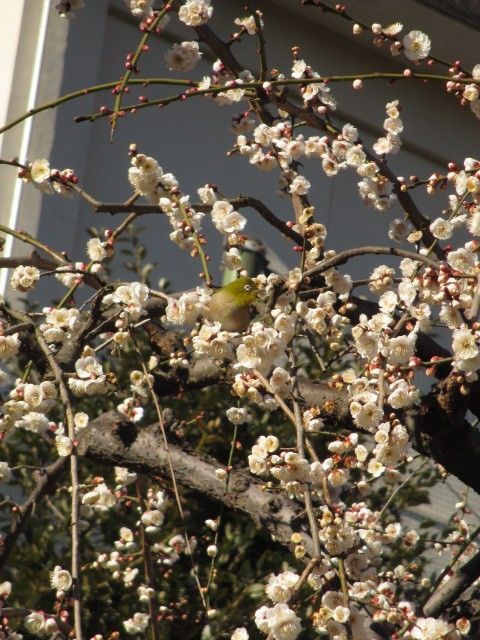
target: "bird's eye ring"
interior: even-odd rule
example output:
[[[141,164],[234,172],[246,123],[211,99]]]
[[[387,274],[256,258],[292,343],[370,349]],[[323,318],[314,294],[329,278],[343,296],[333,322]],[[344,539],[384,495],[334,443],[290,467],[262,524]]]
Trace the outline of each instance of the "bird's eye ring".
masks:
[[[250,291],[251,290],[251,286],[249,284],[245,284],[244,288],[246,291]]]

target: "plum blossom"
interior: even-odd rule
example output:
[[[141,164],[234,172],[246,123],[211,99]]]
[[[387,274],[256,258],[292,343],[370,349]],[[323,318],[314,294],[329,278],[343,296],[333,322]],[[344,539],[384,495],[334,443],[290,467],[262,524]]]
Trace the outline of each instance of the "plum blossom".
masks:
[[[456,358],[461,360],[475,358],[479,353],[479,349],[477,344],[475,335],[473,335],[471,331],[465,328],[461,328],[453,331],[453,340],[452,347]]]
[[[246,218],[236,211],[234,210],[233,205],[225,201],[217,200],[213,205],[211,213],[213,222],[216,227],[221,233],[226,234],[236,233],[243,230],[246,224]]]
[[[213,12],[213,8],[210,4],[210,0],[187,0],[180,8],[178,14],[179,19],[187,25],[187,26],[196,27],[201,25],[208,21]]]
[[[194,41],[185,41],[180,44],[176,42],[165,54],[165,60],[168,69],[178,71],[184,71],[184,72],[192,70],[200,59],[202,54],[199,50],[199,44]]]
[[[101,262],[107,257],[111,256],[113,252],[113,248],[108,244],[103,242],[98,238],[91,238],[87,243],[87,254],[92,261],[97,262]]]
[[[269,597],[271,601],[275,603],[282,602],[288,602],[293,592],[293,590],[299,578],[298,574],[291,571],[287,571],[277,575],[271,575],[265,590],[267,597]]]
[[[291,608],[289,608],[287,604],[279,603],[271,608],[263,607],[255,612],[255,621],[259,630],[267,634],[269,633],[274,640],[295,640],[301,631],[301,621]]]
[[[387,357],[390,364],[398,365],[407,363],[414,354],[415,346],[415,336],[412,337],[408,336],[398,336],[400,337],[393,338],[389,340],[387,350]]]
[[[34,266],[24,266],[22,265],[15,268],[10,281],[13,288],[19,291],[24,292],[34,288],[37,284],[40,278],[40,272],[38,268]]]
[[[50,582],[51,586],[55,589],[64,591],[68,591],[72,585],[72,577],[69,571],[61,568],[58,564],[50,574]]]
[[[75,365],[76,377],[69,378],[68,383],[72,391],[78,395],[88,395],[103,394],[107,392],[108,388],[107,379],[100,362],[92,355],[87,354],[76,361]]]
[[[133,635],[143,634],[148,626],[150,617],[147,613],[135,612],[132,617],[127,620],[123,622],[124,629],[128,634]]]
[[[154,0],[125,0],[127,4],[132,15],[139,18],[143,18],[147,17],[150,13],[152,9]]]
[[[248,16],[243,18],[236,18],[234,21],[235,24],[244,28],[248,35],[255,35],[257,27],[256,26],[255,18],[252,14]],[[263,21],[260,17],[260,25],[263,26]]]
[[[451,237],[453,229],[452,223],[450,221],[443,218],[436,218],[430,225],[430,230],[433,236],[438,239],[443,240],[449,239]]]
[[[100,483],[92,490],[84,494],[82,498],[82,504],[92,507],[95,511],[104,512],[111,508],[116,504],[116,500],[114,495],[105,483]]]
[[[32,162],[29,169],[29,174],[31,179],[35,183],[40,184],[44,182],[49,179],[51,171],[49,162],[44,159],[39,159]]]
[[[138,282],[133,282],[128,284],[118,286],[110,296],[104,298],[104,302],[112,302],[121,305],[128,314],[129,318],[134,321],[138,320],[143,313],[144,307],[149,295],[149,290],[146,284]]]
[[[402,42],[404,49],[405,56],[412,61],[419,61],[429,56],[431,44],[430,38],[424,33],[418,30],[412,30],[402,38]]]
[[[12,357],[16,355],[19,349],[20,345],[19,334],[15,333],[7,336],[0,334],[0,359],[7,359]]]

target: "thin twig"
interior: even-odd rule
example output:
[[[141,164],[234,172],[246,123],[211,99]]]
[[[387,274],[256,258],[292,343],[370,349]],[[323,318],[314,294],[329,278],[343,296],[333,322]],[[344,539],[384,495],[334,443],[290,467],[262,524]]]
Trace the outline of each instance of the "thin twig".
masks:
[[[111,116],[111,128],[110,139],[113,143],[114,134],[121,107],[122,98],[124,91],[128,84],[133,71],[137,71],[137,64],[140,57],[144,50],[150,36],[152,32],[154,32],[159,22],[170,9],[170,6],[167,2],[162,9],[155,17],[145,30],[145,31],[130,62],[130,66],[126,71],[118,87],[114,104],[113,112]]]
[[[56,481],[63,471],[66,466],[68,461],[68,457],[60,457],[53,463],[41,471],[37,477],[37,483],[35,488],[24,503],[16,509],[16,517],[10,528],[9,532],[4,536],[0,550],[0,568],[3,568],[18,538],[24,529],[27,520],[44,495],[51,491],[54,486]]]
[[[68,263],[63,255],[47,245],[43,243],[26,232],[12,229],[4,225],[0,224],[0,232],[2,232],[12,236],[43,251],[52,258],[54,259],[57,265],[63,265]]]
[[[254,375],[258,378],[268,392],[273,395],[278,404],[290,421],[295,428],[297,427],[296,422],[295,415],[285,402],[275,391],[267,379],[257,370],[253,370]],[[314,448],[310,440],[305,436],[305,443],[308,451],[312,457],[315,461],[319,461],[318,457]]]
[[[398,494],[410,481],[423,467],[427,464],[428,460],[426,460],[422,463],[408,475],[406,479],[393,491],[378,514],[374,524],[378,523],[381,519],[383,515],[388,507]]]
[[[227,474],[225,484],[225,494],[228,493],[230,481],[230,473],[233,460],[233,455],[235,450],[235,446],[238,430],[238,425],[235,424],[232,436],[227,465]],[[214,576],[216,555],[211,560],[206,592],[207,605],[210,609],[210,589]],[[217,527],[214,538],[213,544],[218,547],[218,544],[220,532],[220,528],[222,524],[225,507],[225,503],[222,502],[221,510],[217,518]]]
[[[170,454],[168,441],[163,416],[157,395],[151,382],[149,373],[132,330],[130,330],[130,335],[138,355],[147,386],[155,408],[167,458],[172,485],[178,510],[184,530],[184,536],[186,547],[192,566],[192,570],[203,607],[207,611],[207,603],[204,593],[194,561],[193,554],[193,550],[191,546],[186,523],[186,519],[182,504],[176,479],[175,472]]]
[[[80,564],[79,491],[78,453],[74,445],[70,457],[71,501],[71,535],[72,555],[71,566],[73,582],[73,596],[74,624],[76,640],[83,639],[81,614],[81,574]],[[59,388],[60,397],[64,406],[68,436],[73,445],[75,438],[74,414],[69,392],[63,377],[63,372],[45,339],[42,332],[37,328],[35,332],[37,342],[45,356]]]
[[[154,573],[151,550],[146,534],[144,525],[140,521],[140,533],[144,566],[144,573],[145,583],[148,588],[154,589]],[[159,640],[158,620],[157,619],[158,613],[155,594],[151,594],[148,599],[148,604],[150,620],[150,625],[152,640]],[[143,511],[146,509],[145,502],[143,498],[139,479],[137,477],[136,485],[137,499]]]
[[[450,573],[455,564],[456,564],[467,548],[475,539],[480,533],[480,524],[460,547],[455,555],[450,562],[446,565],[437,578],[419,605],[419,609],[423,610],[426,605],[443,581],[446,576]]]
[[[293,603],[299,597],[300,591],[302,587],[312,572],[319,562],[319,558],[315,557],[312,558],[304,569],[299,579],[296,583],[293,589],[290,597],[288,601],[289,603]]]
[[[313,558],[319,559],[321,555],[320,546],[318,526],[317,520],[314,512],[310,488],[307,486],[304,492],[304,496],[305,509],[309,523],[313,545]],[[296,433],[297,449],[298,454],[303,458],[305,457],[304,439],[304,426],[299,404],[295,397],[298,397],[298,378],[295,372],[294,379],[294,395],[293,404]]]
[[[267,63],[266,52],[266,42],[264,36],[262,23],[261,18],[261,12],[255,11],[253,15],[255,20],[257,39],[258,37],[260,61],[261,65],[260,74],[260,79],[263,83],[267,76],[268,67]]]
[[[339,253],[331,258],[324,261],[314,267],[305,273],[305,277],[309,278],[322,273],[334,267],[344,264],[350,259],[357,256],[368,255],[389,255],[407,258],[417,261],[431,268],[438,269],[440,265],[439,262],[424,255],[394,247],[374,246],[365,246],[363,247],[356,247]]]
[[[343,597],[344,605],[349,610],[349,601],[350,601],[347,581],[344,560],[343,556],[338,556],[338,573],[340,580],[341,588]],[[350,622],[348,620],[345,626],[346,626],[347,636],[348,640],[352,640],[353,636]]]
[[[313,6],[325,12],[341,18],[352,24],[357,24],[368,34],[372,34],[372,26],[362,21],[356,17],[349,14],[346,10],[344,5],[340,3],[334,7],[329,6],[329,5],[321,0],[302,0],[302,4],[305,6]],[[442,59],[432,55],[427,57],[440,65],[449,68],[454,66],[457,73],[461,71],[466,75],[471,77],[464,78],[469,82],[472,82],[471,74],[461,66],[453,65],[453,61],[451,62]],[[377,37],[381,37],[385,42],[394,42],[397,36],[383,33],[377,35]]]

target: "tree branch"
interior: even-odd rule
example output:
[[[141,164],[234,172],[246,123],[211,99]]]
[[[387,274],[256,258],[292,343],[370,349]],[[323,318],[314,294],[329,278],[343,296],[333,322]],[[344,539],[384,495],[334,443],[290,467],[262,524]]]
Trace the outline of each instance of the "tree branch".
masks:
[[[294,531],[301,531],[308,554],[313,555],[313,544],[303,517],[301,506],[286,498],[280,493],[265,491],[261,482],[244,471],[230,471],[229,493],[224,493],[224,483],[218,480],[214,470],[222,466],[217,460],[188,451],[178,446],[169,444],[169,452],[178,483],[186,487],[247,516],[259,527],[264,528],[282,544],[288,547],[291,543],[291,536]],[[169,477],[169,465],[167,453],[158,425],[154,424],[146,428],[138,429],[133,423],[126,423],[120,415],[114,412],[109,412],[94,420],[88,427],[88,443],[85,455],[96,461],[110,465],[120,465],[154,478],[160,476]]]
[[[434,460],[476,492],[480,494],[480,476],[478,472],[480,465],[480,432],[471,426],[464,416],[469,408],[469,396],[465,396],[460,393],[460,385],[455,376],[450,375],[436,385],[428,395],[423,397],[419,407],[405,412],[404,419],[413,439],[413,445],[418,452],[429,457]]]
[[[437,617],[459,597],[480,575],[480,552],[478,552],[455,572],[448,580],[435,591],[423,607],[423,612],[426,617]]]
[[[18,509],[16,513],[17,517],[11,526],[9,531],[0,543],[0,568],[3,568],[8,558],[11,553],[18,538],[24,529],[28,518],[43,496],[47,494],[54,489],[56,482],[63,471],[66,467],[69,459],[68,457],[61,457],[38,474],[36,487],[25,502]]]
[[[394,247],[369,246],[357,247],[344,251],[317,265],[305,273],[305,277],[311,277],[324,272],[332,268],[346,263],[350,258],[369,254],[372,255],[390,255],[412,259],[422,263],[427,266],[438,269],[439,265],[437,261],[426,256],[409,251]]]

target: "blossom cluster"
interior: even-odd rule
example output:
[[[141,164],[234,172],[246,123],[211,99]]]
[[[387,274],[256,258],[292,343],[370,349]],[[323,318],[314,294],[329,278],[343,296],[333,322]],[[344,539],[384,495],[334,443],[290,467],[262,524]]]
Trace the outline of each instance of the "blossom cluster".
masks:
[[[417,531],[407,529],[390,514],[368,502],[380,477],[390,489],[400,482],[413,459],[408,416],[421,406],[424,375],[434,375],[441,358],[420,359],[421,342],[440,324],[452,353],[443,360],[461,396],[468,396],[480,370],[479,288],[480,284],[480,160],[467,157],[461,166],[450,162],[446,176],[433,175],[426,181],[428,194],[444,187],[451,190],[446,209],[421,225],[411,214],[390,223],[389,238],[408,247],[378,251],[404,257],[397,266],[379,263],[362,282],[340,267],[355,257],[328,247],[327,229],[307,200],[313,185],[300,168],[312,159],[329,178],[349,169],[356,177],[360,200],[380,213],[393,206],[417,181],[394,176],[386,162],[400,150],[404,124],[398,99],[386,103],[382,134],[369,149],[352,123],[334,126],[329,117],[338,106],[329,81],[304,60],[295,46],[289,75],[276,69],[259,81],[248,69],[234,69],[218,58],[202,81],[192,81],[183,99],[200,92],[221,106],[256,99],[232,120],[236,154],[261,171],[278,170],[280,193],[298,203],[295,221],[277,223],[300,237],[300,263],[283,274],[259,275],[253,280],[257,296],[248,308],[245,328],[235,330],[215,314],[202,225],[207,216],[225,243],[224,266],[240,272],[247,219],[216,185],[206,184],[197,190],[201,204],[193,206],[173,173],[164,171],[157,160],[131,146],[128,179],[136,197],[143,197],[169,219],[172,241],[195,257],[200,256],[208,284],[175,296],[152,292],[165,302],[157,329],[174,330],[180,347],[169,351],[161,365],[180,386],[216,378],[228,383],[234,398],[224,417],[249,438],[248,426],[259,427],[255,416],[278,413],[295,428],[295,442],[265,419],[249,445],[248,466],[256,487],[293,501],[307,516],[291,536],[292,564],[265,579],[264,599],[249,624],[273,640],[295,640],[308,625],[332,640],[378,640],[371,623],[386,623],[407,640],[456,640],[469,631],[469,620],[422,617],[417,603],[432,585],[414,565],[391,564],[396,552],[413,551],[422,539]],[[143,281],[110,283],[84,305],[95,305],[101,319],[97,325],[73,304],[46,308],[32,317],[47,361],[71,345],[78,349],[68,371],[53,371],[55,380],[30,377],[31,364],[5,396],[0,423],[2,437],[22,428],[53,443],[59,456],[82,455],[87,449],[92,428],[90,414],[82,406],[61,416],[65,396],[73,406],[100,397],[133,424],[141,422],[152,404],[163,421],[154,392],[161,359],[151,354],[144,358],[136,330],[151,322],[152,290]],[[207,518],[203,537],[167,533],[167,495],[152,484],[142,496],[136,473],[117,466],[113,488],[102,476],[89,477],[80,487],[79,527],[127,507],[134,515],[91,565],[136,594],[134,612],[123,624],[126,634],[143,635],[153,620],[151,603],[158,595],[135,559],[147,549],[158,569],[169,571],[187,559],[198,582],[196,553],[211,562],[210,585],[221,550],[221,517]],[[430,64],[431,40],[418,29],[401,36],[402,24],[371,25],[375,45],[389,44],[392,55],[403,54],[412,65]],[[75,288],[89,272],[106,274],[102,263],[112,255],[119,230],[88,240],[86,251],[91,263],[62,261],[54,273],[66,286]],[[55,170],[41,158],[20,169],[19,176],[45,192],[71,196],[78,179],[72,169]],[[443,544],[459,563],[475,551],[463,503]],[[169,71],[191,72],[203,56],[196,39],[173,44],[163,55]],[[480,115],[479,64],[468,80],[452,65],[450,90]],[[179,21],[198,30],[213,16],[211,0],[186,0],[178,9]],[[13,361],[21,350],[29,353],[16,329],[0,326],[0,359]],[[42,272],[35,266],[19,265],[10,279],[14,290],[27,293],[37,285]],[[43,637],[57,632],[57,621],[42,612],[30,612],[23,622],[29,633]],[[286,85],[295,86],[299,107],[320,134],[310,135],[285,109]],[[259,13],[236,19],[232,42],[260,33],[264,24]],[[69,571],[56,564],[49,579],[60,603],[74,584]],[[128,374],[121,385],[101,352],[110,343],[112,356],[140,359],[134,366],[127,358]],[[156,15],[151,0],[126,0],[131,13],[149,26]],[[367,313],[351,294],[357,286],[366,286],[376,302]],[[7,462],[0,462],[0,482],[10,482],[13,470]],[[215,474],[228,492],[230,462]],[[67,17],[84,2],[57,4],[57,9]],[[301,589],[308,594],[309,620],[301,619],[307,609],[296,599]],[[274,116],[261,119],[262,101],[277,109]],[[248,640],[247,627],[237,627],[231,640]],[[0,584],[1,599],[9,597],[11,584]],[[204,613],[213,621],[217,613],[212,607]],[[362,79],[356,79],[352,89],[362,89]],[[126,487],[135,483],[137,498]],[[304,573],[298,568],[312,558]],[[354,23],[355,35],[365,29]],[[308,380],[311,371],[322,380]],[[158,620],[168,607],[160,605]]]
[[[72,169],[63,169],[65,170],[52,169],[47,159],[36,159],[27,167],[20,168],[18,176],[28,183],[31,183],[41,191],[47,194],[55,194],[69,198],[73,197],[71,186],[77,183],[78,179],[75,173]]]
[[[289,124],[281,120],[278,124],[271,126],[260,124],[254,129],[252,139],[248,139],[244,134],[237,136],[237,147],[240,154],[248,158],[251,164],[262,170],[271,170],[278,166],[282,169],[280,188],[292,194],[303,196],[309,193],[311,185],[309,180],[291,167],[303,158],[318,158],[321,162],[322,168],[327,176],[332,177],[349,168],[354,170],[363,179],[358,183],[360,196],[364,202],[381,212],[390,207],[396,198],[392,193],[388,180],[381,174],[378,164],[363,150],[363,145],[358,139],[358,131],[352,124],[345,124],[333,141],[327,136],[320,137],[315,135],[306,137],[302,134],[295,135]],[[398,100],[387,104],[386,137],[380,139],[375,146],[377,154],[391,153],[399,148],[398,134],[402,127],[398,114]],[[308,84],[309,89],[316,85]]]

